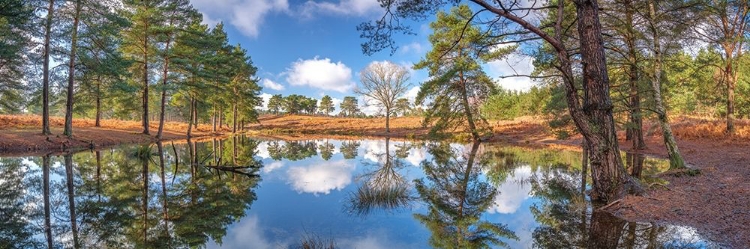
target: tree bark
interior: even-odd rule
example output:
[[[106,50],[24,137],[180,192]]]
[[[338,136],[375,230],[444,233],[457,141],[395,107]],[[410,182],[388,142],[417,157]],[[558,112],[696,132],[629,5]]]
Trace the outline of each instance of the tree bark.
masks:
[[[100,121],[101,117],[101,77],[99,76],[97,77],[96,90],[96,101],[95,99],[96,105],[96,116],[95,127],[101,127]]]
[[[390,133],[389,125],[390,113],[390,109],[388,108],[386,108],[386,133]]]
[[[625,10],[627,30],[626,39],[626,45],[628,49],[628,71],[630,94],[630,119],[631,127],[628,128],[629,137],[632,141],[632,149],[637,150],[644,149],[646,148],[643,136],[643,126],[641,109],[640,104],[640,93],[638,83],[639,76],[638,71],[638,61],[633,17],[635,12],[632,1],[625,1]]]
[[[148,52],[149,30],[149,24],[147,21],[145,24],[145,30],[143,40],[144,61],[143,62],[143,85],[144,89],[142,99],[143,117],[142,115],[143,134],[150,135],[149,128],[149,114],[148,109],[149,85],[148,66],[149,56]]]
[[[192,129],[194,118],[193,119],[195,105],[194,102],[194,97],[191,96],[190,99],[189,118],[187,123],[188,123],[187,137],[190,138],[192,133]]]
[[[75,65],[77,45],[77,31],[80,17],[81,7],[81,1],[77,0],[75,3],[75,13],[73,25],[72,29],[71,42],[71,49],[69,59],[68,76],[67,97],[66,104],[65,125],[63,134],[68,137],[72,137],[72,116],[74,97],[74,87]]]
[[[164,123],[165,123],[165,118],[166,96],[166,92],[168,81],[168,77],[169,65],[170,61],[169,50],[171,42],[171,34],[169,34],[165,46],[165,52],[163,72],[162,79],[162,84],[160,106],[160,112],[159,117],[160,115],[159,125],[157,135],[157,139],[162,139]],[[170,20],[170,26],[172,26],[172,20]]]
[[[593,200],[599,200],[610,202],[620,198],[629,193],[641,191],[639,187],[626,173],[619,152],[618,144],[612,111],[613,107],[609,93],[609,80],[606,65],[606,61],[601,33],[601,27],[598,16],[599,7],[597,1],[593,0],[576,1],[580,44],[583,69],[583,84],[584,96],[583,111],[586,116],[587,129],[583,134],[590,150],[590,160],[592,172],[593,186],[591,194]]]
[[[232,116],[233,122],[232,120],[233,124],[232,133],[236,133],[237,129],[237,104],[233,104],[232,109],[233,107],[233,112]]]
[[[50,46],[51,27],[52,25],[54,9],[54,0],[49,0],[49,4],[47,16],[47,20],[45,24],[45,30],[43,62],[43,86],[42,107],[43,111],[42,116],[42,135],[50,135],[51,133],[50,129],[49,114],[49,68]]]
[[[471,135],[472,135],[472,140],[476,142],[480,140],[479,136],[474,120],[470,105],[468,101],[468,95],[466,87],[466,81],[463,75],[463,72],[459,72],[459,77],[461,86],[461,95],[462,99],[461,99],[464,110],[467,120]]]
[[[670,169],[680,169],[685,168],[685,164],[680,152],[668,121],[668,116],[664,106],[661,93],[662,61],[662,57],[660,39],[658,28],[652,23],[650,26],[653,38],[654,68],[654,72],[652,81],[653,95],[655,103],[656,112],[663,134],[664,143],[666,147],[670,161]],[[649,18],[653,21],[656,15],[655,8],[656,0],[649,1]]]

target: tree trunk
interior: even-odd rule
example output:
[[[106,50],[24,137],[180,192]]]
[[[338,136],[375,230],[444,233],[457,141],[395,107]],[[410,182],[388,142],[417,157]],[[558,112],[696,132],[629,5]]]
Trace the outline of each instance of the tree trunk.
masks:
[[[189,118],[187,123],[188,123],[187,137],[190,138],[192,133],[193,120],[195,119],[193,118],[194,112],[194,99],[191,95],[190,99]]]
[[[78,237],[77,219],[76,215],[75,204],[75,199],[73,177],[73,171],[72,154],[68,154],[64,156],[66,174],[67,192],[69,204],[69,210],[71,226],[74,248],[80,248]]]
[[[213,107],[211,122],[212,122],[212,132],[214,132],[214,134],[217,130],[217,114],[216,107]]]
[[[232,133],[236,133],[237,127],[237,105],[235,104],[233,104],[232,109],[233,107],[233,112],[232,116],[233,122],[232,120],[233,124]]]
[[[462,103],[467,120],[471,135],[473,141],[478,141],[480,140],[479,136],[474,120],[470,105],[468,101],[468,95],[466,87],[466,82],[463,75],[463,72],[459,72],[459,75],[461,87]]]
[[[727,111],[726,130],[726,134],[733,135],[735,131],[734,126],[734,112],[735,94],[736,82],[735,73],[733,69],[731,54],[728,54],[727,63],[725,71],[725,77],[727,81]]]
[[[46,241],[48,246],[47,248],[53,248],[51,226],[51,219],[50,196],[50,160],[49,155],[42,156],[43,180],[43,186],[44,216],[44,229],[46,237]]]
[[[143,134],[150,135],[149,128],[149,117],[148,106],[149,88],[148,63],[149,59],[148,54],[148,43],[149,39],[148,32],[149,25],[146,22],[146,27],[143,39],[143,49],[144,53],[143,70],[144,70],[143,75],[143,85],[144,89],[142,99],[143,117],[142,115]]]
[[[72,137],[72,116],[74,97],[74,84],[75,68],[75,64],[77,45],[77,31],[80,17],[81,7],[81,1],[77,0],[75,4],[75,13],[73,25],[72,29],[71,42],[71,49],[69,59],[68,76],[67,97],[66,104],[65,125],[63,134],[68,137]]]
[[[43,62],[43,95],[42,97],[43,101],[42,106],[43,110],[42,119],[42,135],[50,135],[51,133],[50,129],[49,114],[49,71],[50,43],[51,29],[54,10],[54,0],[49,0],[49,4],[47,16],[47,20],[45,24],[45,30]]]
[[[195,98],[193,98],[193,124],[196,130],[197,132],[198,130],[198,121],[197,104],[197,99]]]
[[[101,117],[101,80],[100,76],[97,77],[96,90],[96,116],[95,127],[101,127],[100,121]]]
[[[657,117],[663,133],[663,137],[670,161],[670,169],[680,169],[685,168],[685,164],[678,147],[668,121],[668,116],[662,100],[661,91],[662,57],[659,33],[658,29],[652,24],[650,27],[653,37],[653,51],[655,60],[654,63],[654,72],[652,81],[653,95]],[[651,20],[653,21],[656,15],[655,10],[655,1],[649,1],[649,15]]]
[[[640,104],[640,93],[638,83],[639,76],[638,73],[638,61],[633,16],[635,11],[631,1],[626,1],[625,4],[626,19],[627,25],[626,43],[628,50],[628,70],[630,94],[630,121],[631,125],[628,129],[629,137],[632,141],[632,149],[637,150],[644,149],[646,148],[643,136],[643,129],[642,116]]]
[[[583,85],[584,99],[582,111],[586,118],[576,122],[583,135],[590,149],[590,160],[593,184],[591,194],[592,200],[598,200],[610,202],[623,197],[629,193],[642,191],[635,181],[627,175],[620,155],[612,111],[613,107],[609,93],[609,80],[606,65],[606,61],[601,33],[601,27],[598,16],[599,7],[597,1],[593,0],[576,1],[579,35],[583,68]]]
[[[386,108],[386,133],[390,133],[389,125],[390,113],[390,109],[388,108]]]
[[[168,81],[168,74],[170,59],[168,52],[170,46],[171,40],[171,35],[169,35],[166,42],[165,47],[164,67],[163,68],[162,84],[160,106],[160,114],[159,125],[157,135],[157,139],[162,139],[164,123],[165,123],[165,118],[166,96],[166,92]],[[170,27],[172,24],[170,19],[170,21]]]

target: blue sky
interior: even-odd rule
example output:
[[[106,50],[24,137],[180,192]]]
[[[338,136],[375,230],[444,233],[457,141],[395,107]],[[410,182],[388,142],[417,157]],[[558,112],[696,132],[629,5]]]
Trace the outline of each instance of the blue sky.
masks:
[[[352,91],[359,82],[359,72],[371,62],[387,60],[409,67],[423,57],[430,48],[428,37],[431,32],[428,19],[422,23],[414,23],[413,27],[417,35],[395,37],[399,48],[392,56],[387,50],[371,56],[362,55],[360,44],[365,41],[360,38],[356,26],[360,23],[378,18],[383,12],[376,0],[311,0],[307,1],[287,0],[191,0],[191,3],[204,15],[204,22],[212,26],[219,22],[223,22],[231,44],[240,44],[247,49],[259,71],[257,76],[261,79],[265,99],[274,94],[299,94],[319,99],[325,95],[333,96],[338,112],[338,102],[345,96],[356,96]],[[512,73],[514,69],[520,73],[528,72],[533,68],[528,57],[517,55],[507,61],[495,61],[485,65],[486,72],[492,77]],[[427,79],[428,75],[426,71],[412,71],[411,78],[412,89],[405,95],[412,100],[416,95],[420,83]],[[529,79],[503,79],[500,83],[504,88],[519,89],[527,89],[530,85]],[[366,113],[372,114],[378,110],[364,107]],[[363,106],[362,98],[358,97]]]

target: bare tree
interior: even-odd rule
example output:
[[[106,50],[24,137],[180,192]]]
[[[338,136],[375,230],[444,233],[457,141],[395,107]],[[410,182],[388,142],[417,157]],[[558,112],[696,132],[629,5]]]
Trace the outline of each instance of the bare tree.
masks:
[[[361,86],[356,89],[355,92],[364,96],[368,105],[374,105],[379,107],[385,111],[386,119],[386,132],[389,133],[389,119],[392,112],[394,111],[397,99],[407,91],[408,87],[409,74],[408,69],[388,61],[381,62],[371,62],[360,74],[361,80]]]

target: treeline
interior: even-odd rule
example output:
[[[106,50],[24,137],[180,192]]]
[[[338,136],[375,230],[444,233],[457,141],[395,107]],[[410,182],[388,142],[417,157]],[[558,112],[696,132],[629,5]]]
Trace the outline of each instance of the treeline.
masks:
[[[216,130],[226,123],[234,132],[242,128],[243,124],[258,119],[255,107],[262,103],[254,66],[247,51],[239,45],[230,45],[222,23],[212,27],[202,24],[202,15],[186,0],[147,0],[143,1],[123,0],[67,0],[29,1],[13,0],[3,1],[0,22],[0,113],[29,113],[43,115],[43,133],[50,134],[48,115],[66,115],[65,135],[72,135],[72,116],[97,119],[111,118],[143,121],[143,133],[151,135],[150,120],[158,121],[157,137],[161,136],[164,120],[188,121],[188,133],[200,122],[208,122]]]
[[[370,115],[364,114],[360,108],[358,97],[353,96],[345,96],[339,104],[337,109],[331,97],[327,95],[323,96],[320,100],[313,98],[295,94],[284,96],[277,94],[270,97],[265,112],[269,114],[296,114],[319,115],[325,115],[330,116],[337,110],[339,110],[336,116],[343,117],[367,117]],[[392,111],[392,115],[399,116],[410,116],[419,115],[423,112],[420,107],[415,107],[405,98],[398,98],[395,103]],[[385,115],[382,111],[374,115]]]

